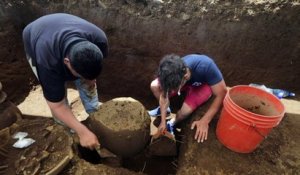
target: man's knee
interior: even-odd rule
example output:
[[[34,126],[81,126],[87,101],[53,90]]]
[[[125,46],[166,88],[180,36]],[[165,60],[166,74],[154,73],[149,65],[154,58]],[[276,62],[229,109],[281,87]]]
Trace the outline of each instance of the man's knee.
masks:
[[[190,89],[189,95],[186,96],[185,101],[185,102],[193,111],[200,106],[202,106],[205,102],[209,100],[209,99],[212,95],[212,91],[210,87],[206,84],[198,87],[194,87]]]

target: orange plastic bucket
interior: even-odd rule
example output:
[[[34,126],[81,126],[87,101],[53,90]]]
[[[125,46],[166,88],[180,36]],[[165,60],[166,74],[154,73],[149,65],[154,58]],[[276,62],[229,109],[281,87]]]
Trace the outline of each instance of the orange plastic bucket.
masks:
[[[221,112],[220,118],[218,122],[216,131],[217,137],[222,144],[228,148],[236,152],[243,153],[249,153],[253,151],[269,133],[272,129],[274,127],[278,125],[284,116],[285,110],[284,106],[278,98],[272,94],[258,88],[245,85],[239,85],[231,88],[226,95],[223,102],[223,108]]]

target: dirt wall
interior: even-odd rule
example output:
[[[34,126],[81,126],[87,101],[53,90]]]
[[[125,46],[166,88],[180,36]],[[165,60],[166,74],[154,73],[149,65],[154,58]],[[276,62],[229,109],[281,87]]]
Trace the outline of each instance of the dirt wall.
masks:
[[[203,53],[213,58],[222,70],[225,80],[229,86],[240,84],[263,83],[270,87],[283,88],[298,91],[297,86],[300,82],[300,63],[299,59],[300,51],[300,26],[299,19],[300,5],[294,2],[282,1],[264,1],[246,0],[241,2],[231,1],[196,1],[188,0],[184,1],[176,0],[164,1],[142,0],[104,0],[100,1],[92,0],[79,1],[75,0],[61,1],[52,0],[39,2],[27,0],[20,2],[13,2],[5,1],[0,3],[1,31],[0,40],[9,41],[13,44],[1,44],[0,62],[5,62],[9,58],[14,57],[13,63],[24,58],[23,48],[21,42],[21,30],[30,21],[41,15],[57,12],[65,12],[80,16],[94,23],[103,29],[107,33],[110,46],[110,52],[109,57],[105,62],[104,70],[100,78],[99,88],[105,99],[121,96],[131,96],[143,102],[153,98],[149,90],[149,84],[154,76],[159,60],[163,55],[173,52],[182,55],[190,53]],[[2,84],[12,85],[8,80]],[[0,73],[1,80],[6,76]],[[0,63],[1,70],[6,69]]]

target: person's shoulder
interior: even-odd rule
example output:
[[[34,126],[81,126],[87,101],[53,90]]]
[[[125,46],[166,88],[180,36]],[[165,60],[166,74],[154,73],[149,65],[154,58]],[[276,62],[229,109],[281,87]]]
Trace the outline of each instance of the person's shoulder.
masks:
[[[213,61],[209,56],[202,54],[188,54],[190,55],[186,55],[182,58],[185,60],[191,60],[191,59],[196,61],[197,59],[197,61],[208,62],[213,62]]]
[[[72,15],[73,14],[63,13],[50,13],[52,14],[48,14],[41,17],[55,17],[70,18],[78,18],[82,19],[78,16]]]
[[[52,14],[48,14],[41,16],[32,22],[37,23],[45,21],[53,21],[53,20],[57,22],[60,22],[57,20],[64,21],[66,19],[74,18],[78,18],[75,16],[70,14],[64,13],[50,13]]]

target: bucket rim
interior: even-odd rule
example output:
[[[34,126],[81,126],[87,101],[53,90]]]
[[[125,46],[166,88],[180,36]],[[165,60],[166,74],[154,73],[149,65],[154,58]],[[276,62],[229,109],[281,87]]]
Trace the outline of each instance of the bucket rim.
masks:
[[[269,121],[273,120],[276,121],[279,119],[277,118],[282,118],[282,116],[280,115],[272,116],[262,115],[248,111],[249,110],[246,110],[243,108],[233,103],[234,102],[230,99],[226,99],[229,100],[230,100],[232,105],[234,105],[234,107],[238,107],[238,110],[242,110],[242,112],[246,112],[246,116],[248,114],[252,114],[249,116],[246,117],[249,118],[256,120],[259,119],[259,121]],[[255,114],[254,116],[256,117],[250,116],[253,114]],[[228,104],[224,104],[225,107],[225,105],[227,106]]]
[[[284,105],[276,96],[261,89],[256,87],[254,87],[247,85],[238,85],[234,86],[230,88],[229,89],[226,95],[227,96],[229,97],[228,100],[230,100],[235,107],[239,107],[237,108],[240,109],[244,112],[248,113],[252,115],[254,114],[256,116],[264,118],[283,118],[285,114],[286,110]],[[283,109],[282,112],[275,116],[273,115],[271,116],[267,115],[263,115],[255,113],[254,113],[243,108],[238,105],[230,98],[230,95],[229,95],[232,90],[233,89],[240,88],[244,88],[242,87],[247,88],[255,88],[257,90],[267,94],[271,96],[279,102]],[[224,98],[224,102],[226,99],[227,98]]]

